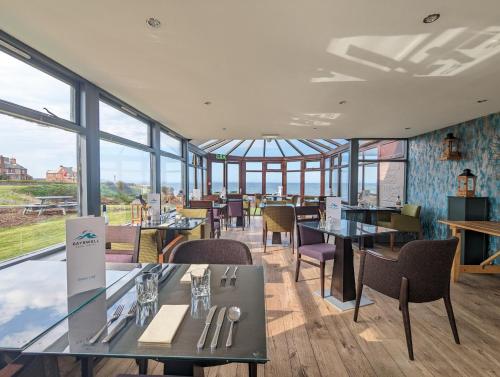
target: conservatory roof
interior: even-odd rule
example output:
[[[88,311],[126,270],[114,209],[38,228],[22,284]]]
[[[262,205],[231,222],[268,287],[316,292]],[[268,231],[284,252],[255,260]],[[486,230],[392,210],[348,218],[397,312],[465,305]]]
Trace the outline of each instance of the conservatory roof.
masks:
[[[198,147],[208,153],[229,155],[239,157],[288,157],[314,155],[325,153],[329,153],[348,143],[348,140],[342,139],[249,139],[245,140],[237,139],[211,139],[198,143],[194,142]]]

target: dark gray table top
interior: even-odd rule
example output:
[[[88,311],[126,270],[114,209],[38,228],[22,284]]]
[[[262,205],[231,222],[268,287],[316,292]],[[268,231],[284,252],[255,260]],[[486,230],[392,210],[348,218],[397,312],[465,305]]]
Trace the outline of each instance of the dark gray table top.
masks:
[[[313,221],[301,222],[299,225],[337,237],[349,239],[357,238],[365,236],[371,236],[379,234],[398,232],[396,230],[374,225],[372,225],[343,219],[334,224],[323,224],[318,221]]]
[[[186,230],[191,230],[204,223],[206,219],[194,218],[187,218],[187,221],[179,221],[176,223],[174,218],[168,218],[168,219],[145,221],[141,222],[141,229],[147,230],[148,229],[168,229],[181,231]]]
[[[167,360],[216,361],[225,362],[250,362],[263,363],[267,361],[266,329],[263,267],[259,266],[239,266],[236,285],[220,286],[220,278],[224,272],[226,265],[210,265],[211,275],[211,298],[206,307],[195,307],[191,302],[190,282],[180,281],[190,265],[177,265],[176,269],[160,287],[158,305],[148,316],[145,310],[138,310],[139,315],[136,321],[131,320],[109,344],[104,343],[88,344],[88,341],[113,313],[117,305],[124,303],[126,312],[136,297],[134,282],[113,297],[108,299],[103,295],[97,297],[37,340],[25,350],[26,354],[87,356],[141,358],[155,358]],[[158,309],[165,304],[187,304],[192,305],[178,329],[172,344],[167,346],[140,345],[137,340],[142,334]],[[236,324],[232,348],[226,348],[225,343],[229,328],[229,322],[225,319],[220,335],[218,348],[212,351],[209,345],[215,330],[215,323],[220,307],[239,306],[242,312],[241,320]],[[208,333],[204,349],[198,351],[196,345],[204,325],[206,315],[211,305],[217,305],[218,309]]]

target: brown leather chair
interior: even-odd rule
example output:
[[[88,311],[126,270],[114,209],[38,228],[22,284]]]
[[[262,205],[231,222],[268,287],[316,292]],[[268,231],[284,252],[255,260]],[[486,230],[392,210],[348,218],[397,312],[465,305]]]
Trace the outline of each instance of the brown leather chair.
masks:
[[[290,234],[290,241],[293,254],[294,248],[294,222],[295,218],[294,213],[294,207],[283,205],[269,205],[264,208],[263,213],[263,236],[262,238],[264,246],[264,252],[266,252],[267,246],[267,236],[268,232],[278,232],[280,233],[285,232]]]
[[[180,244],[172,251],[169,262],[181,264],[201,264],[205,263],[210,264],[233,264],[252,265],[252,258],[250,250],[247,245],[239,241],[227,239],[206,239],[204,240],[197,240],[187,241]]]
[[[423,303],[443,299],[454,338],[456,343],[460,344],[450,297],[450,276],[452,264],[458,241],[457,237],[446,240],[419,240],[410,242],[401,248],[398,259],[387,258],[371,250],[360,250],[361,256],[354,320],[357,321],[363,286],[365,285],[383,294],[398,300],[404,323],[408,351],[410,360],[414,360],[408,303]]]
[[[106,245],[111,245],[111,248],[106,249],[106,262],[127,263],[136,263],[139,259],[139,254],[141,230],[141,226],[114,226],[108,225],[106,228]]]

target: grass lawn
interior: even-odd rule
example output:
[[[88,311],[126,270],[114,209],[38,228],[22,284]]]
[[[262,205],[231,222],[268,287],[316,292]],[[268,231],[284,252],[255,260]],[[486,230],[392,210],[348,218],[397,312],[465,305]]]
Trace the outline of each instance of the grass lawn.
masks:
[[[69,215],[67,216],[55,216],[52,218],[41,222],[32,224],[0,228],[0,261],[18,256],[60,243],[65,242],[65,219],[76,215]],[[130,211],[127,206],[117,206],[108,205],[108,212],[110,219],[110,224],[118,225],[127,223],[130,219]]]

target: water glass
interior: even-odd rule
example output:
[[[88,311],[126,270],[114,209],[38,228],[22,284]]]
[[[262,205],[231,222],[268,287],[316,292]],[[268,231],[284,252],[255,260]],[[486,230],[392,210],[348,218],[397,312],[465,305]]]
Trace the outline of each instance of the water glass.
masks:
[[[191,273],[191,286],[192,298],[198,298],[205,297],[210,295],[210,271],[207,267],[206,269],[194,269]]]
[[[144,304],[153,302],[157,300],[158,296],[158,280],[159,276],[158,273],[152,272],[145,272],[136,277],[135,282],[136,286],[137,300],[139,304]]]

